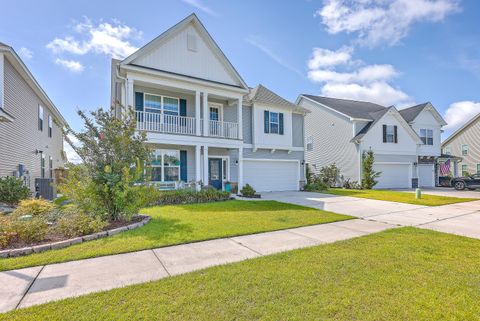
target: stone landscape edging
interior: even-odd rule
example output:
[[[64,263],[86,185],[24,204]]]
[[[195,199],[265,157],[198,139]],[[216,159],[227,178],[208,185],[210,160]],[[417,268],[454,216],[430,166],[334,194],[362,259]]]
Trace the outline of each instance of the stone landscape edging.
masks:
[[[137,217],[142,217],[141,221],[124,226],[112,229],[91,234],[69,239],[56,242],[49,243],[33,246],[14,249],[0,250],[0,258],[15,257],[27,255],[33,253],[38,253],[50,250],[65,248],[72,245],[105,237],[121,233],[128,230],[132,230],[139,227],[143,226],[151,220],[150,216],[138,214]]]

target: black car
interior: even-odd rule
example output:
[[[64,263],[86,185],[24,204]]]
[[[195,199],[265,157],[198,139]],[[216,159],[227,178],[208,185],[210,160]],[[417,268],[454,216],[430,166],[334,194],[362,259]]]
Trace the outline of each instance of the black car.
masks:
[[[451,184],[456,190],[463,190],[466,188],[470,190],[474,190],[478,188],[480,188],[480,174],[475,174],[468,176],[464,177],[460,177],[452,179]]]

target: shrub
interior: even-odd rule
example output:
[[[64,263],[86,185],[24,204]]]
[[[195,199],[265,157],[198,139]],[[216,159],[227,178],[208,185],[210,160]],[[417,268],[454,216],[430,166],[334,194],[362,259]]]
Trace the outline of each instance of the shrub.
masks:
[[[103,221],[98,217],[94,218],[94,217],[88,215],[75,205],[68,205],[61,209],[61,214],[56,224],[55,228],[57,232],[67,237],[73,237],[85,235],[95,233],[100,231],[104,229],[108,224],[104,221]]]
[[[0,178],[0,201],[9,205],[14,205],[18,204],[21,200],[29,198],[31,194],[30,190],[25,186],[23,184],[22,180],[18,179],[14,177],[10,176],[11,177],[6,177]]]
[[[324,191],[328,189],[328,186],[322,181],[317,178],[310,183],[305,185],[304,188],[305,191],[309,191],[313,192],[318,191]]]
[[[330,164],[332,165],[322,167],[319,172],[318,178],[325,184],[329,187],[334,187],[338,186],[342,178],[340,171],[340,169],[335,165],[337,164]]]
[[[361,189],[361,185],[356,181],[351,181],[350,179],[346,179],[345,181],[344,179],[343,185],[342,187],[346,189],[357,189],[357,190]]]
[[[31,243],[43,240],[48,232],[50,227],[48,218],[54,211],[56,207],[52,203],[42,199],[29,199],[25,200],[22,200],[17,208],[11,214],[10,218],[12,229],[16,234],[18,238],[26,243]]]
[[[381,174],[381,172],[377,172],[373,170],[374,158],[374,154],[372,150],[367,151],[369,152],[364,152],[363,155],[362,160],[363,158],[362,167],[362,182],[361,184],[363,189],[371,189],[379,182],[375,179],[378,178]]]
[[[45,216],[54,210],[57,207],[52,203],[43,199],[27,199],[21,201],[19,205],[14,211],[11,216],[19,217],[24,215],[41,216]]]
[[[157,199],[153,204],[162,205],[186,204],[197,203],[201,203],[217,201],[224,201],[230,199],[230,193],[224,191],[220,191],[213,188],[205,188],[200,191],[190,190],[185,189],[168,191],[162,191],[158,193]]]
[[[1,216],[0,214],[0,248],[3,248],[7,246],[11,241],[13,239],[17,236],[17,234],[14,230],[12,226],[11,221],[9,216]]]
[[[246,184],[240,191],[241,195],[245,197],[254,197],[256,193],[255,189],[253,189],[253,187],[248,184]]]

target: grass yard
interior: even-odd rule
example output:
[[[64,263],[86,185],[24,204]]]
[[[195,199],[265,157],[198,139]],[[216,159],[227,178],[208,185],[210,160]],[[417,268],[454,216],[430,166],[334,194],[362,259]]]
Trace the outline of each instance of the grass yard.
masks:
[[[480,241],[468,238],[408,227],[396,229],[336,243],[287,252],[228,265],[221,266],[170,278],[46,304],[0,315],[0,320],[235,320],[462,320],[479,320],[480,313]]]
[[[196,241],[277,230],[301,226],[326,223],[349,219],[353,217],[300,206],[270,201],[227,201],[201,204],[154,207],[143,209],[141,213],[149,215],[153,218],[148,224],[140,228],[109,237],[79,244],[63,249],[53,250],[21,257],[0,259],[0,271],[88,258],[134,251]]]
[[[421,199],[415,199],[415,193],[385,190],[354,190],[346,189],[332,188],[320,193],[339,195],[342,196],[348,196],[371,199],[378,200],[398,202],[418,205],[433,206],[438,206],[471,201],[478,200],[478,198],[462,198],[422,194]]]

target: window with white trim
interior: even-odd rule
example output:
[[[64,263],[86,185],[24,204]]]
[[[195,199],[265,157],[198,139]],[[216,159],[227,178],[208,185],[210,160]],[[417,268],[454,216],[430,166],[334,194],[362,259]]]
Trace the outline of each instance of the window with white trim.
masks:
[[[52,117],[50,114],[48,117],[48,137],[52,137],[53,131],[53,122]]]
[[[52,156],[49,156],[49,178],[53,178],[53,161]]]
[[[41,154],[41,169],[40,167],[41,172],[40,175],[41,173],[41,178],[45,178],[45,156],[42,152]]]
[[[433,130],[431,129],[420,129],[420,137],[424,145],[433,145]]]
[[[461,150],[462,156],[467,156],[468,154],[468,145],[465,144],[461,146]]]
[[[269,121],[270,133],[278,134],[279,132],[279,113],[277,112],[269,112]]]
[[[43,106],[39,105],[38,106],[38,129],[41,131],[43,131],[44,113],[44,109]]]
[[[180,106],[179,98],[150,94],[144,93],[144,112],[157,113],[159,114],[162,113],[166,115],[179,115],[179,104]]]
[[[306,145],[307,151],[312,151],[313,149],[313,136],[310,136],[306,138]]]
[[[461,170],[462,168],[462,176],[468,176],[469,174],[468,169],[468,165],[462,165]]]
[[[386,142],[389,143],[394,143],[395,141],[395,130],[393,125],[387,125],[386,128]]]
[[[174,182],[180,180],[180,150],[168,150],[158,149],[153,152],[151,163],[152,170],[151,181],[158,182]]]
[[[227,181],[228,179],[228,159],[224,158],[222,160],[222,177],[223,181]]]

